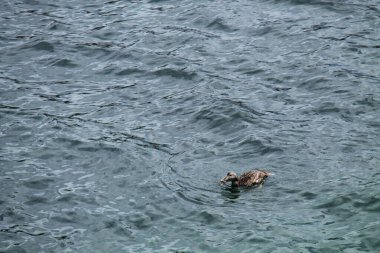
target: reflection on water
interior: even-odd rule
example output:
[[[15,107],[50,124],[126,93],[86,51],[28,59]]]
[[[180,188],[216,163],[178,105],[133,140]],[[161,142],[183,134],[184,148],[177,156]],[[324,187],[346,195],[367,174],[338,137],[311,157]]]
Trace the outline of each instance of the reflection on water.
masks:
[[[380,173],[379,70],[378,66],[380,25],[378,1],[246,1],[221,2],[167,1],[54,1],[2,1],[0,8],[0,252],[253,252],[306,252],[379,252]],[[276,175],[268,179],[263,187],[235,188],[219,185],[219,179],[229,171],[243,172],[255,168],[267,168]]]
[[[237,187],[224,187],[222,191],[221,190],[221,194],[225,199],[233,201],[234,200],[238,199],[241,192]]]

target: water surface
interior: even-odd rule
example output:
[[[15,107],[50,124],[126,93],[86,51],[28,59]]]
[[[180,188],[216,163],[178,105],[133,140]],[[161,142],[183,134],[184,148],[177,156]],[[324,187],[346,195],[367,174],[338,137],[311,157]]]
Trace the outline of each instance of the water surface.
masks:
[[[376,0],[318,1],[285,0],[185,1],[79,1],[9,0],[0,2],[0,252],[306,252],[380,252],[380,112],[380,4]],[[253,167],[266,168],[275,173],[262,188],[234,190],[218,185],[218,181],[229,169],[240,173]]]

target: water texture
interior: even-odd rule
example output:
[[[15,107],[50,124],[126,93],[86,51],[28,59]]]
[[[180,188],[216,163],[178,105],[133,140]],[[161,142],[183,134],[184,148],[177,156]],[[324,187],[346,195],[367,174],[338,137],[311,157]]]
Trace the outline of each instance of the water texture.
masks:
[[[380,252],[380,3],[376,0],[285,0],[185,1],[57,0],[6,0],[0,2],[0,252],[312,252]],[[239,173],[255,167],[266,168],[274,173],[261,188],[234,190],[217,183],[231,169]]]

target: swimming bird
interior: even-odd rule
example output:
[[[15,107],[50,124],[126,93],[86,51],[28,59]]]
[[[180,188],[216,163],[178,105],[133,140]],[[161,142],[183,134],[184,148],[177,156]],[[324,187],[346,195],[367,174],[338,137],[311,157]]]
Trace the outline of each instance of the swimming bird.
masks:
[[[240,176],[239,176],[234,172],[228,172],[227,174],[220,182],[224,184],[230,181],[231,181],[231,186],[233,187],[237,187],[242,186],[247,187],[255,185],[262,185],[267,177],[273,174],[271,173],[266,171],[260,170],[255,170],[253,171],[249,171],[244,173]]]

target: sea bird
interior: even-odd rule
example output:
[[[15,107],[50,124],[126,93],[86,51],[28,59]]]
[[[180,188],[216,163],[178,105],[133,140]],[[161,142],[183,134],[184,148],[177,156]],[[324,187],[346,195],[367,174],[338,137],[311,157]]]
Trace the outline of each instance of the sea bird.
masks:
[[[262,185],[267,177],[274,174],[269,172],[261,170],[252,170],[254,171],[249,171],[244,173],[240,176],[239,176],[234,172],[228,172],[227,174],[220,182],[224,184],[230,181],[232,187],[241,187],[241,186],[245,187],[249,187],[255,185]]]

